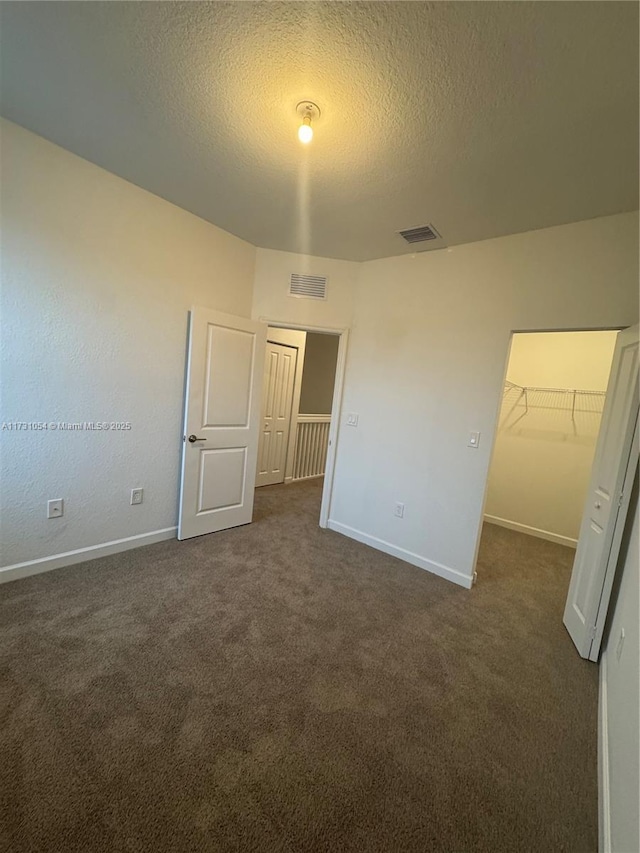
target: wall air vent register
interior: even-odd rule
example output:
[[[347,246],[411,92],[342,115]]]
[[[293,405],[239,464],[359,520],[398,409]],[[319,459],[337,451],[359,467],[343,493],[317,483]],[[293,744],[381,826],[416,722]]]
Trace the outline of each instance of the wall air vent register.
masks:
[[[289,295],[294,297],[321,300],[326,300],[327,296],[327,276],[321,276],[292,273],[290,278],[289,287]]]

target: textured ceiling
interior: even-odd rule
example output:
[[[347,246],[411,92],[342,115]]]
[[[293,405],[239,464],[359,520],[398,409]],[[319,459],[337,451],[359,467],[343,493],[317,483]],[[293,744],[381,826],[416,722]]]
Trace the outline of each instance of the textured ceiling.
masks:
[[[351,2],[234,2],[5,2],[1,3],[2,115],[259,246],[358,260],[414,252],[394,232],[431,222],[444,238],[428,248],[473,241],[637,208],[638,192],[638,4],[622,2]],[[310,98],[323,109],[312,144],[306,149],[296,140],[296,103]]]

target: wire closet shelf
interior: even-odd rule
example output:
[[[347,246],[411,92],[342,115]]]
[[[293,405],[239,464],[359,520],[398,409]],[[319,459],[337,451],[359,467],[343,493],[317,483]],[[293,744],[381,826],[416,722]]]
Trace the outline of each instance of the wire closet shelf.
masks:
[[[602,414],[606,392],[577,389],[555,388],[546,388],[535,386],[522,386],[506,380],[504,390],[504,402],[511,402],[516,406],[524,405],[526,415],[530,408],[545,408],[571,411],[571,417],[575,418],[576,413]]]

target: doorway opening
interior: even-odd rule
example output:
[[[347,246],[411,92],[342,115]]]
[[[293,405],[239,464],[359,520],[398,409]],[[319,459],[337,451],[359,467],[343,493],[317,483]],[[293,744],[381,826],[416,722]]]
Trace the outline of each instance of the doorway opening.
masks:
[[[326,526],[330,499],[337,420],[346,346],[346,330],[284,327],[270,323],[267,332],[258,459],[255,488],[306,482],[322,487],[322,506],[320,514],[320,526]]]
[[[601,420],[617,335],[617,331],[513,333],[512,337],[500,410],[485,497],[484,522],[496,525],[570,547],[576,548]]]

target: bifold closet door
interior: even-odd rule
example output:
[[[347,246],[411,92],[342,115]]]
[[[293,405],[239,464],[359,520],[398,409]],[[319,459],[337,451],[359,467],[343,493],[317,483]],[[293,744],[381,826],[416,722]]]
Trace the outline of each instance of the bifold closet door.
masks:
[[[618,334],[587,497],[564,615],[564,623],[580,655],[595,662],[598,658],[632,488],[639,457],[638,415],[639,409],[639,388],[638,325]]]
[[[268,341],[266,347],[263,389],[262,419],[261,423],[256,482],[256,486],[270,485],[284,482],[288,447],[291,429],[293,396],[298,354],[298,348]]]

